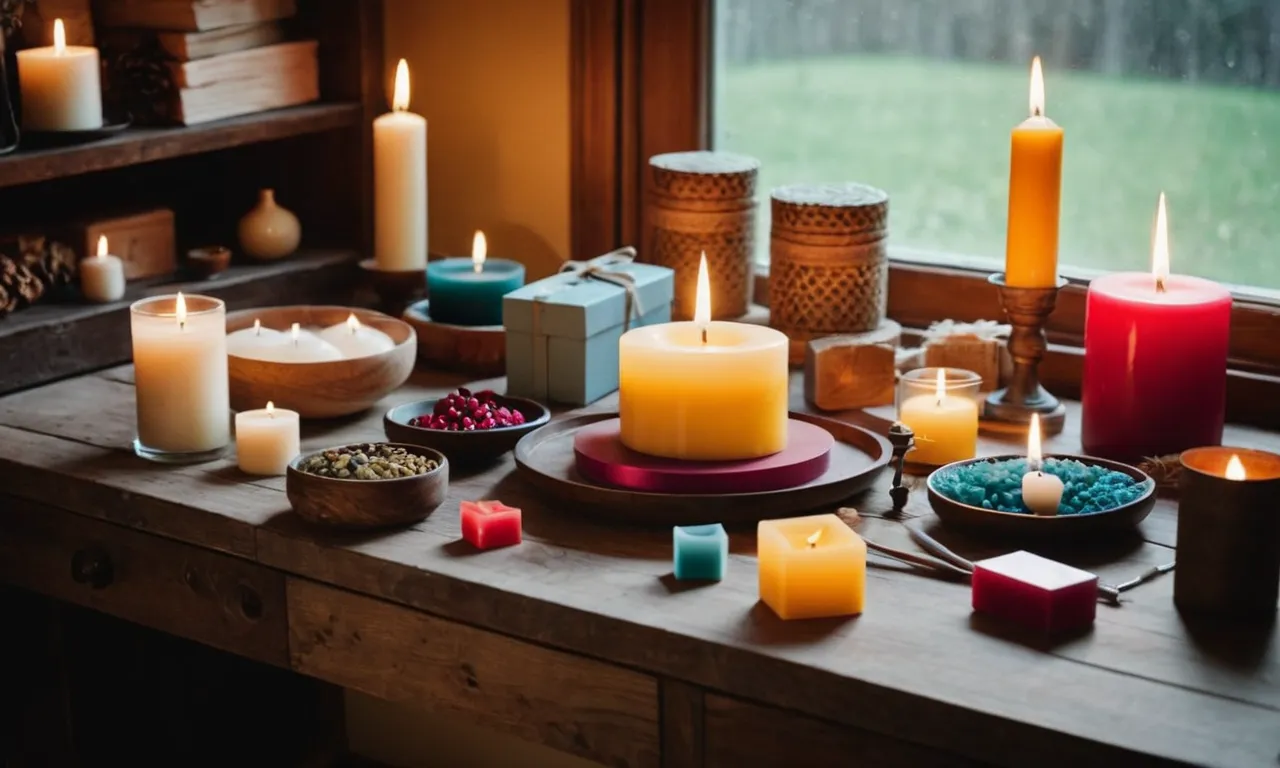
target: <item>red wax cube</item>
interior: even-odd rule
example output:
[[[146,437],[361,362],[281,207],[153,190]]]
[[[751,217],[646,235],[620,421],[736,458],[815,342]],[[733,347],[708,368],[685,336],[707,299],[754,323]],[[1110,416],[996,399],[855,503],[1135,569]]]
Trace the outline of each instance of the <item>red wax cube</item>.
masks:
[[[499,501],[461,501],[461,528],[463,538],[476,547],[483,550],[519,544],[522,540],[521,509],[508,506]]]
[[[1098,579],[1096,575],[1025,551],[1020,551],[977,562],[972,579],[972,606],[975,611],[999,617],[1048,634],[1068,632],[1090,626],[1095,620]]]

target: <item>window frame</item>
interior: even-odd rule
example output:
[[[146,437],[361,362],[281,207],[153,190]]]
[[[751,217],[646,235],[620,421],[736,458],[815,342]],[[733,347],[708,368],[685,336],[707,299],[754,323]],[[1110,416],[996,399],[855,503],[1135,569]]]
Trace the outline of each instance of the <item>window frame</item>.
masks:
[[[627,242],[644,252],[644,167],[648,158],[658,153],[708,148],[712,141],[713,0],[571,0],[572,248],[576,258],[590,258]],[[1280,292],[1231,285],[1233,297],[1227,410],[1229,420],[1280,430]],[[962,263],[939,263],[936,255],[890,246],[888,315],[908,329],[919,330],[940,319],[970,321],[1001,316],[996,289],[987,282],[991,271]],[[1082,364],[1085,303],[1088,281],[1095,273],[1064,268],[1067,285],[1046,328],[1052,346],[1040,372],[1047,387],[1063,397],[1079,397]],[[767,265],[759,266],[755,280],[756,303],[768,306]]]

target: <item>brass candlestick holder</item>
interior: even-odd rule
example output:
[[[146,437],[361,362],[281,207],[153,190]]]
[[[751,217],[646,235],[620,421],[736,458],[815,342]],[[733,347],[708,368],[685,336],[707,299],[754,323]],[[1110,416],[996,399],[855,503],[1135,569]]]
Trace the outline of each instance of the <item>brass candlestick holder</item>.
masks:
[[[991,276],[989,282],[998,287],[1001,305],[1012,328],[1008,346],[1014,362],[1014,369],[1009,386],[994,392],[986,398],[984,420],[1028,428],[1033,414],[1039,414],[1041,429],[1045,434],[1056,434],[1062,431],[1065,421],[1065,407],[1039,383],[1038,366],[1049,346],[1044,330],[1045,321],[1055,307],[1058,292],[1067,282],[1059,277],[1055,286],[1044,288],[1028,288],[1007,286],[1002,272]]]

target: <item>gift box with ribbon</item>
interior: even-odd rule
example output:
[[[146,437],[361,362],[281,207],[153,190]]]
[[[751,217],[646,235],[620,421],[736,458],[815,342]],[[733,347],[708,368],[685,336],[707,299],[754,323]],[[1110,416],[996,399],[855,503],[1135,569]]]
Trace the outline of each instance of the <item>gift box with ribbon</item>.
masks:
[[[560,273],[517,289],[504,297],[503,314],[506,337],[507,394],[573,405],[586,405],[618,389],[618,340],[627,329],[670,321],[673,292],[673,269],[634,262],[635,248],[625,247],[588,261],[567,261]]]

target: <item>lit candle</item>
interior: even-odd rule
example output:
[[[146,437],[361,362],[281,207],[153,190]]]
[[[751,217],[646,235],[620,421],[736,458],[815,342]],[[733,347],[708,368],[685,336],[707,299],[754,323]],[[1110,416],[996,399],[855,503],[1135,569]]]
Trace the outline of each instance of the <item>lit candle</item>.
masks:
[[[1005,281],[1008,286],[1033,288],[1055,286],[1057,279],[1058,242],[1062,160],[1064,131],[1044,114],[1045,102],[1044,82],[1040,60],[1037,56],[1032,65],[1030,96],[1030,117],[1012,130],[1007,232]]]
[[[163,458],[168,454],[202,454],[222,449],[230,442],[230,416],[224,304],[221,300],[202,296],[185,297],[180,294],[141,300],[131,305],[131,332],[135,377],[138,453],[151,458]]]
[[[768,327],[712,320],[705,255],[700,265],[694,320],[641,327],[626,332],[619,341],[619,401],[621,441],[631,449],[645,454],[685,460],[726,460],[756,458],[779,452],[786,447],[788,419],[788,340],[784,334]]]
[[[54,21],[54,45],[16,51],[23,129],[27,131],[63,131],[94,130],[103,126],[98,50],[92,46],[66,46],[64,25],[60,18]]]
[[[912,429],[915,436],[914,448],[906,456],[908,461],[921,464],[940,465],[971,458],[976,455],[978,428],[978,406],[971,398],[947,393],[946,368],[938,368],[935,393],[916,395],[904,401],[900,407],[898,420]]]
[[[499,501],[462,501],[460,507],[460,523],[463,539],[479,549],[484,550],[516,545],[522,542],[522,530],[521,509],[508,506]]]
[[[345,322],[333,325],[321,331],[319,336],[339,350],[342,355],[348,358],[355,358],[378,354],[391,350],[395,345],[391,338],[382,331],[361,324],[353,312]]]
[[[408,111],[410,87],[407,63],[401,58],[396,70],[392,111],[375,119],[373,124],[375,201],[375,259],[378,270],[393,271],[423,269],[427,262],[427,124],[424,118]]]
[[[1041,444],[1041,435],[1038,414],[1033,414],[1028,439],[1028,472],[1023,476],[1021,485],[1023,502],[1026,507],[1036,515],[1052,516],[1057,514],[1064,488],[1063,481],[1056,476],[1043,471],[1043,458]]]
[[[246,358],[261,358],[260,350],[264,350],[285,345],[291,341],[289,335],[273,329],[262,327],[260,320],[255,318],[253,327],[238,330],[228,334],[227,343],[228,355]],[[270,353],[266,353],[266,357],[270,358]]]
[[[487,243],[483,232],[477,231],[473,239],[471,258],[452,258],[433,261],[427,266],[427,285],[430,318],[435,322],[467,326],[491,326],[502,325],[502,296],[524,285],[525,271],[523,264],[505,259],[488,259],[487,254]]]
[[[126,284],[123,261],[117,257],[108,253],[108,241],[104,234],[99,239],[97,245],[97,255],[83,259],[79,266],[81,289],[86,300],[101,303],[118,301],[124,296]]]
[[[299,323],[293,323],[285,343],[272,346],[266,346],[250,351],[249,357],[276,362],[293,363],[310,363],[340,360],[344,357],[337,347],[308,330],[302,329]]]
[[[280,476],[285,474],[289,463],[300,453],[300,429],[299,414],[294,411],[275,408],[272,402],[268,402],[265,409],[254,410],[237,413],[235,417],[237,460],[240,470],[248,474],[267,476]]]
[[[1153,268],[1151,273],[1113,273],[1094,279],[1089,286],[1086,307],[1082,393],[1082,445],[1090,455],[1127,460],[1178,453],[1191,447],[1220,444],[1223,433],[1231,296],[1224,287],[1205,279],[1169,273],[1169,248],[1164,198],[1161,194],[1153,240]]]
[[[865,542],[837,516],[828,514],[790,519],[759,521],[757,532],[759,596],[781,619],[799,619],[861,614],[864,606],[867,547]]]

